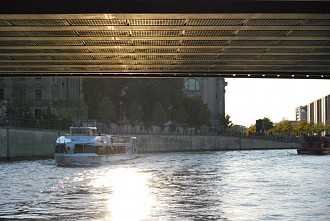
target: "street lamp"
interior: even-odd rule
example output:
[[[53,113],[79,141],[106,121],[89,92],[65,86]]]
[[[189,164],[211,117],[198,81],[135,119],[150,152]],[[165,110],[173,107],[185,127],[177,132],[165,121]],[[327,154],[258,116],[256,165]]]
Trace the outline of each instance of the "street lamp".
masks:
[[[168,108],[169,114],[168,118],[169,118],[168,122],[164,125],[166,126],[170,126],[172,123],[170,119],[170,112],[173,107],[171,106],[169,107]]]
[[[122,101],[120,101],[119,105],[120,103],[120,133],[122,136],[122,114],[123,116],[122,109]]]

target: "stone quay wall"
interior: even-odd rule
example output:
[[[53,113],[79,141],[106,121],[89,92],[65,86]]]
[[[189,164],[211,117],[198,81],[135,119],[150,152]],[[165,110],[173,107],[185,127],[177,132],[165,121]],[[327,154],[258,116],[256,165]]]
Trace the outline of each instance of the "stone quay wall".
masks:
[[[54,153],[55,147],[55,142],[58,136],[58,132],[50,131],[25,130],[6,128],[0,128],[0,159],[12,159],[23,158],[21,159],[29,158],[48,157],[52,157]]]
[[[138,152],[141,153],[172,152],[187,151],[209,151],[232,150],[244,150],[267,149],[294,149],[299,147],[300,143],[289,143],[241,137],[221,136],[197,136],[175,135],[136,135],[137,138]],[[58,135],[58,131],[48,131],[26,130],[7,128],[0,128],[0,159],[5,159],[49,157],[53,156],[55,148],[55,142]]]
[[[184,136],[162,135],[137,135],[138,146],[138,150],[143,153],[162,152],[190,151],[208,151],[241,150],[247,150],[270,149],[294,149],[298,148],[302,144],[298,143],[291,143],[266,140],[251,138],[228,136]]]

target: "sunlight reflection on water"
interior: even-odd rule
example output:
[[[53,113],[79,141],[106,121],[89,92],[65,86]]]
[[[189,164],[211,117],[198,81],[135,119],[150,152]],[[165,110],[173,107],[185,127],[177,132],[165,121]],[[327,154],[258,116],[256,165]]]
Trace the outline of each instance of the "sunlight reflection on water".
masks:
[[[138,172],[137,170],[129,168],[117,168],[107,172],[101,177],[92,181],[92,185],[96,188],[104,187],[108,187],[112,189],[108,194],[107,211],[107,215],[106,219],[117,221],[136,220],[140,220],[145,217],[150,213],[151,209],[154,204],[154,201],[148,187],[148,182],[149,174],[145,173]]]

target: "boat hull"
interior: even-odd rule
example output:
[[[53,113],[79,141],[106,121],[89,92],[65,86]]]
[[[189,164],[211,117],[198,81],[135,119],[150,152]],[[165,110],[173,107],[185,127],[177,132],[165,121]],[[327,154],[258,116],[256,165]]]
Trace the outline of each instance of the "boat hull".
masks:
[[[328,136],[319,136],[315,135],[313,136],[308,136],[304,137],[304,142],[303,142],[301,147],[297,149],[297,153],[299,154],[312,155],[329,155],[330,153],[330,140]]]
[[[297,149],[297,153],[299,154],[310,155],[330,155],[330,148],[299,148],[301,149]]]
[[[93,166],[105,164],[114,164],[124,160],[134,159],[136,154],[128,154],[124,153],[122,154],[104,155],[100,155],[92,153],[72,153],[74,154],[66,153],[55,153],[54,157],[55,161],[58,166]]]

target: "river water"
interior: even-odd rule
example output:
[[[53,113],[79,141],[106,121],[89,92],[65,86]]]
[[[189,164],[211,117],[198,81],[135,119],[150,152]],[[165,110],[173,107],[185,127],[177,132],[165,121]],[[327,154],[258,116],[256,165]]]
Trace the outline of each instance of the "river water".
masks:
[[[295,150],[262,150],[260,151],[234,151],[148,154],[120,164],[86,168],[68,168],[55,166],[54,161],[50,159],[46,160],[7,162],[0,163],[0,219],[63,220],[122,220],[126,221],[143,220],[234,220],[330,220],[330,156],[305,156],[297,155]]]

